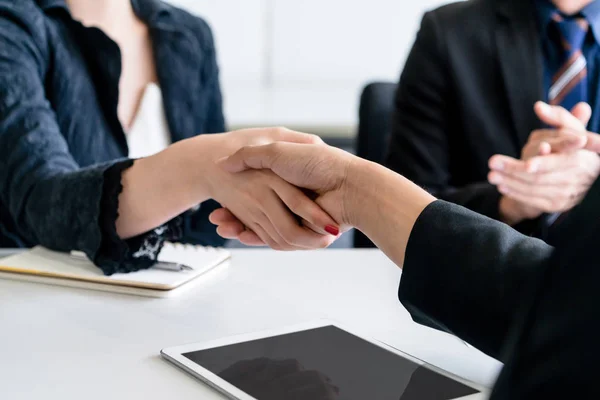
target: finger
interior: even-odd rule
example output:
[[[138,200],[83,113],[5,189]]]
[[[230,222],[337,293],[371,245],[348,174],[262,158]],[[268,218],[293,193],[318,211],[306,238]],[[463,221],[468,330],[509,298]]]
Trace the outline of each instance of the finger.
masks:
[[[535,113],[542,122],[550,126],[557,128],[566,128],[578,131],[585,130],[585,125],[568,111],[562,107],[549,105],[543,102],[537,102],[534,107]]]
[[[552,145],[546,141],[540,143],[538,149],[538,154],[536,154],[541,156],[550,154],[552,151]]]
[[[301,220],[303,221],[300,221],[301,225],[306,227],[317,233],[322,233],[322,228],[320,228],[305,220]]]
[[[283,147],[283,144],[278,143],[274,144],[257,146],[247,146],[240,149],[232,155],[218,161],[222,168],[228,172],[235,173],[251,169],[270,169],[274,161],[279,155]]]
[[[550,151],[544,154],[539,155],[546,155],[550,153],[564,153],[581,149],[585,148],[588,140],[586,135],[578,135],[572,134],[574,135],[567,135],[549,139],[544,142],[549,146]]]
[[[527,160],[517,160],[511,157],[500,155],[496,155],[491,158],[489,164],[491,170],[509,173],[544,173],[553,171],[559,169],[563,170],[569,168],[577,166],[577,159],[574,153],[557,153],[544,156],[539,156],[531,158]]]
[[[529,185],[545,186],[543,185],[552,186],[563,186],[572,184],[573,180],[573,169],[567,169],[563,170],[559,170],[543,173],[510,172],[490,171],[488,175],[488,182],[494,185],[502,185],[506,180],[515,179]]]
[[[499,191],[505,196],[509,197],[518,202],[525,204],[529,207],[540,210],[546,212],[550,209],[551,203],[548,199],[542,198],[536,198],[529,196],[525,194],[515,193],[510,193],[502,187],[498,187]],[[503,189],[506,193],[502,193]]]
[[[593,133],[589,132],[586,136],[587,136],[587,142],[585,148],[586,149],[592,151],[596,153],[600,153],[600,135]]]
[[[276,128],[272,128],[273,130],[272,136],[274,140],[278,141],[294,143],[303,144],[324,144],[323,140],[318,136],[313,134],[309,134],[295,131],[282,127],[278,127]]]
[[[255,247],[259,247],[266,246],[266,244],[257,234],[250,230],[246,229],[245,231],[241,233],[237,239],[239,242],[245,245]]]
[[[579,120],[586,128],[592,115],[592,110],[589,104],[584,102],[580,102],[573,107],[570,113]]]
[[[275,250],[283,250],[280,244],[281,239],[277,233],[273,230],[270,232],[262,226],[270,227],[271,224],[266,215],[262,214],[262,216],[257,220],[260,222],[253,223],[246,225],[248,230],[254,233],[260,240],[262,242],[267,246]],[[244,232],[239,236],[245,240],[249,239],[247,234]],[[272,235],[276,236],[279,238],[275,239]],[[245,244],[247,243],[241,242]]]
[[[552,200],[552,199],[561,195],[562,190],[562,186],[546,185],[534,184],[526,183],[519,179],[504,177],[501,183],[497,184],[498,189],[500,193],[508,195],[508,194],[515,193],[528,196],[534,198],[542,198]]]
[[[317,232],[323,235],[332,235],[336,237],[339,235],[340,231],[339,225],[320,207],[302,191],[282,180],[277,180],[272,185],[273,189],[286,206],[290,209],[292,213],[298,216],[315,227]]]
[[[530,160],[534,159],[536,157],[533,157],[527,160],[518,160],[512,157],[507,156],[503,155],[495,155],[490,158],[488,165],[491,170],[496,171],[513,173],[514,172],[527,172],[531,173],[535,171],[536,164],[532,164]]]
[[[238,221],[236,222],[229,222],[221,224],[217,228],[217,234],[223,238],[228,239],[238,239],[242,232],[244,232],[246,229],[245,225]]]
[[[209,216],[209,221],[215,225],[219,225],[231,222],[240,222],[238,218],[226,208],[221,208],[212,212]]]
[[[525,161],[534,157],[547,155],[553,153],[564,153],[581,149],[584,149],[587,142],[587,138],[585,135],[577,134],[568,135],[567,133],[562,135],[553,137],[548,137],[538,140],[532,140],[527,144],[522,153],[521,160]]]
[[[273,191],[273,200],[264,203],[264,207],[265,213],[271,222],[271,226],[267,229],[273,229],[277,234],[267,231],[273,236],[277,235],[282,239],[279,241],[284,250],[307,249],[325,248],[331,244],[336,237],[327,234],[323,235],[299,224],[297,220],[282,200],[277,192]],[[313,202],[300,191],[291,185],[287,185],[290,192],[297,191],[294,196],[299,196],[298,203]],[[282,188],[278,189],[282,192]]]
[[[226,239],[236,239],[240,242],[248,246],[266,246],[265,242],[255,233],[247,228],[242,221],[241,221],[232,213],[228,209],[222,208],[214,211],[208,216],[211,223],[218,225],[217,232],[220,236]]]
[[[255,232],[268,246],[275,250],[284,251],[298,250],[304,248],[293,243],[301,229],[298,223],[276,194],[272,189],[265,189],[269,191],[263,195],[260,200],[261,209],[257,213],[254,220],[257,226],[250,226],[251,230]],[[323,237],[322,235],[312,232],[313,235]]]

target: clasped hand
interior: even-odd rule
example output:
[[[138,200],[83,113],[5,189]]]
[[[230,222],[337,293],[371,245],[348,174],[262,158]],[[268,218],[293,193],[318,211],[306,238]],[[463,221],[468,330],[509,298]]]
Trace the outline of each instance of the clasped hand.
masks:
[[[595,148],[597,140],[596,135],[587,132],[586,127],[592,112],[587,104],[581,102],[570,112],[560,107],[552,106],[540,102],[535,105],[535,112],[542,122],[552,128],[533,131],[523,149],[520,160],[502,155],[495,155],[490,159],[488,181],[496,186],[503,197],[500,203],[500,211],[506,223],[514,224],[526,219],[534,219],[544,213],[561,213],[569,210],[580,202],[600,173],[600,158],[597,153],[599,149]]]
[[[348,203],[357,197],[352,194],[353,186],[347,184],[348,177],[356,158],[341,150],[322,144],[309,144],[278,142],[261,146],[246,146],[220,162],[221,167],[229,173],[242,174],[256,170],[272,173],[293,185],[311,192],[316,203],[331,216],[340,231],[346,231],[353,223],[352,212],[362,205]],[[218,233],[225,238],[238,240],[246,245],[258,246],[267,244],[272,247],[259,233],[247,226],[235,210],[224,205],[224,208],[214,211],[210,217],[211,222],[218,225]],[[313,225],[304,220],[303,225]]]
[[[292,131],[282,128],[244,130],[218,135],[202,136],[197,139],[196,145],[181,147],[188,151],[184,163],[199,156],[206,158],[205,167],[198,170],[198,175],[205,175],[193,177],[193,182],[201,181],[206,182],[206,197],[216,200],[233,215],[235,215],[239,230],[251,245],[266,245],[278,250],[296,250],[328,247],[336,239],[339,232],[338,223],[303,191],[276,174],[267,170],[228,171],[219,165],[219,159],[247,146],[258,146],[276,142],[309,144],[316,146],[326,146],[317,136]],[[218,227],[218,233],[225,237],[231,237],[224,228]]]

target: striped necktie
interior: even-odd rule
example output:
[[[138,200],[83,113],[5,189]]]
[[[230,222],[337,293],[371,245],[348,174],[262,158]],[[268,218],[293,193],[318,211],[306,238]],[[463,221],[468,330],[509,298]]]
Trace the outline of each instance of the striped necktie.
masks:
[[[585,57],[582,52],[582,48],[589,28],[589,24],[586,19],[581,17],[571,18],[565,18],[557,13],[553,17],[553,21],[558,31],[560,40],[559,44],[563,62],[562,65],[552,78],[548,97],[550,104],[563,106],[566,110],[571,110],[578,102],[588,102],[587,63]]]

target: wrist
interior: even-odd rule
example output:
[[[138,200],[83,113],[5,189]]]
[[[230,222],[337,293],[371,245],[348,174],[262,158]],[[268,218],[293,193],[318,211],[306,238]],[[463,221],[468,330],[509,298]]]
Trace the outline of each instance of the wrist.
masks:
[[[217,170],[216,162],[219,158],[215,149],[218,149],[217,140],[217,135],[204,135],[178,142],[172,145],[162,153],[164,160],[165,168],[169,168],[172,181],[175,188],[190,203],[192,207],[213,197],[214,188],[213,179]]]
[[[376,163],[357,158],[350,165],[345,184],[343,204],[347,223],[366,233],[377,224],[384,224],[389,222],[389,215],[400,215],[406,221],[415,221],[428,204],[436,200],[433,196],[402,176]]]
[[[499,203],[499,212],[501,221],[511,226],[517,225],[521,222],[526,219],[534,218],[536,216],[531,216],[527,214],[522,206],[515,200],[511,198],[506,196],[501,196]]]
[[[364,220],[369,217],[365,215],[365,209],[364,205],[368,198],[372,194],[368,183],[375,173],[372,163],[366,160],[359,158],[354,158],[349,164],[343,182],[341,193],[343,224],[349,225],[360,230]]]

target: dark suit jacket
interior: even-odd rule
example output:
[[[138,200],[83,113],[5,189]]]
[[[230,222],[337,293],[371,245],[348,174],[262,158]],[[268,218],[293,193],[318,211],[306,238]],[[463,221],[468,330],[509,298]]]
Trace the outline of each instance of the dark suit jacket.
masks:
[[[72,18],[65,0],[0,0],[0,247],[30,247],[38,244],[60,251],[82,250],[108,274],[149,265],[131,257],[142,243],[156,240],[157,234],[152,231],[128,241],[120,240],[115,229],[119,194],[121,190],[121,171],[131,165],[125,134],[117,116],[118,86],[121,68],[121,54],[117,45],[96,27],[87,28]],[[166,117],[173,143],[198,135],[225,131],[218,69],[212,33],[206,21],[158,0],[131,0],[136,15],[147,24],[152,38],[154,59],[163,96]],[[209,200],[196,212],[188,212],[168,225],[180,234],[168,235],[187,243],[216,246],[224,243],[208,220],[208,216],[219,204]]]
[[[401,77],[396,98],[396,108],[387,166],[427,189],[439,198],[461,205],[495,219],[499,219],[498,206],[500,195],[494,186],[487,183],[488,159],[498,153],[518,158],[531,132],[541,126],[533,111],[533,103],[544,99],[542,47],[532,0],[472,0],[442,7],[425,15],[420,30]],[[517,227],[520,231],[531,233],[539,229],[537,221]],[[600,114],[596,109],[589,130],[598,131]]]
[[[573,210],[564,221],[556,249],[538,239],[525,236],[501,223],[448,202],[438,201],[429,206],[418,219],[409,240],[399,294],[400,299],[417,322],[453,333],[490,355],[504,362],[505,366],[494,389],[491,400],[600,398],[600,385],[596,383],[600,348],[598,333],[600,326],[600,289],[600,262],[597,257],[597,244],[600,239],[600,179],[590,190],[584,202]],[[586,395],[574,396],[573,391]]]

